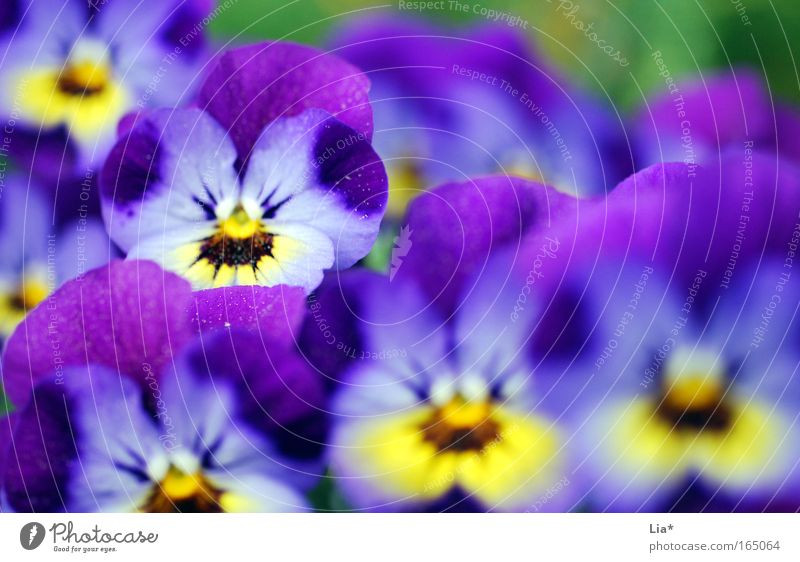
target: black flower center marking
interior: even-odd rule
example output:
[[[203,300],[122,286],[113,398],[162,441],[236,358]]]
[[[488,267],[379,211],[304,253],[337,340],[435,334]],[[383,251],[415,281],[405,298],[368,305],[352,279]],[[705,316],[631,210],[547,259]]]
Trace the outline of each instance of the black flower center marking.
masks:
[[[425,440],[434,444],[438,451],[452,451],[456,452],[479,451],[500,437],[500,425],[491,417],[491,406],[488,402],[470,403],[456,397],[443,407],[437,409],[431,418],[421,429]]]
[[[656,410],[656,415],[676,429],[680,430],[703,431],[723,431],[729,429],[734,416],[729,403],[725,400],[726,390],[725,378],[723,373],[710,369],[706,372],[702,370],[694,372],[682,373],[676,377],[662,376]]]
[[[186,474],[171,466],[168,473],[160,483],[154,487],[149,497],[139,511],[151,513],[218,513],[223,511],[220,504],[221,492],[213,487],[201,474]]]
[[[265,230],[263,223],[258,219],[254,219],[248,216],[240,204],[227,220],[221,221],[219,229],[216,233],[202,241],[197,258],[195,262],[206,261],[215,268],[215,277],[220,268],[224,265],[230,266],[235,268],[249,266],[255,272],[261,259],[266,256],[272,256],[274,236]]]
[[[57,83],[58,90],[63,93],[72,96],[93,96],[102,93],[108,85],[109,77],[108,69],[104,65],[96,64],[92,62],[82,62],[84,63],[70,64],[64,69],[58,78]]]

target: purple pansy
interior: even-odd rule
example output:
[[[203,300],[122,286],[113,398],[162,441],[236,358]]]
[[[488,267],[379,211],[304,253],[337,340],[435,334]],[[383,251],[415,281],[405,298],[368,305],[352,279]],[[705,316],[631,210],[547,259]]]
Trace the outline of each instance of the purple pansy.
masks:
[[[233,285],[298,286],[310,292],[320,283],[324,270],[348,268],[371,250],[386,203],[386,176],[382,163],[370,145],[371,117],[367,97],[368,82],[358,70],[343,61],[310,48],[273,42],[229,51],[220,58],[200,92],[200,108],[151,111],[139,116],[113,149],[101,176],[102,206],[111,237],[131,258],[152,260],[190,280],[196,289]]]
[[[385,161],[390,177],[390,216],[399,220],[408,201],[422,190],[446,181],[462,181],[470,177],[501,173],[536,179],[567,192],[588,195],[607,192],[632,169],[620,120],[610,109],[568,83],[533,52],[525,37],[506,26],[492,25],[477,26],[466,32],[453,32],[419,20],[393,17],[366,17],[348,24],[335,35],[334,51],[365,70],[373,84],[371,96],[376,122],[375,146]]]
[[[575,214],[577,202],[574,198],[527,180],[502,176],[492,176],[465,182],[453,182],[439,186],[412,202],[404,219],[409,233],[407,251],[394,257],[389,273],[392,282],[406,279],[417,286],[442,318],[449,318],[465,305],[460,300],[470,294],[474,272],[484,269],[493,252],[506,245],[519,245],[523,236],[536,232],[545,232]],[[350,324],[353,309],[345,300],[336,275],[329,275],[321,286],[310,298],[310,314],[303,326],[301,343],[308,360],[328,377],[335,378],[349,360],[347,349],[360,349],[359,332]],[[329,344],[332,339],[339,349],[333,353]]]
[[[3,250],[0,260],[0,343],[8,337],[27,312],[46,299],[49,294],[65,281],[84,274],[88,270],[103,264],[116,255],[101,222],[79,212],[77,218],[59,228],[52,226],[52,209],[48,208],[35,181],[29,181],[22,175],[13,172],[6,177],[0,198],[0,246]]]
[[[667,91],[654,96],[646,102],[632,122],[632,140],[638,169],[662,162],[683,162],[688,165],[711,164],[719,159],[725,152],[733,150],[741,153],[745,149],[778,155],[796,160],[800,154],[800,147],[793,132],[800,122],[800,117],[795,110],[773,99],[762,78],[750,70],[740,68],[732,71],[678,81]]]
[[[800,363],[795,317],[800,306],[800,288],[794,275],[800,231],[800,207],[796,169],[784,161],[778,168],[772,157],[755,154],[751,158],[728,157],[709,169],[683,164],[655,165],[626,180],[604,201],[585,202],[573,219],[567,218],[548,234],[562,241],[558,256],[546,263],[534,304],[539,315],[531,345],[541,376],[569,419],[580,460],[579,480],[592,483],[584,498],[594,510],[794,510],[799,504],[800,461],[797,370]],[[545,239],[535,233],[527,243],[529,255]]]
[[[50,307],[40,306],[29,315],[9,341],[3,359],[3,387],[17,409],[7,420],[11,437],[3,446],[2,488],[5,507],[17,511],[84,511],[105,510],[182,511],[248,511],[305,509],[303,494],[319,475],[319,446],[325,437],[325,424],[318,418],[322,387],[314,373],[295,355],[292,343],[305,311],[303,292],[296,288],[237,287],[193,293],[187,282],[147,261],[116,261],[67,284],[49,297]]]
[[[12,438],[2,475],[4,502],[15,511],[53,512],[122,511],[172,512],[297,511],[306,507],[300,490],[306,477],[291,468],[266,438],[243,421],[235,387],[228,381],[201,379],[185,361],[177,360],[174,372],[152,383],[145,394],[132,380],[104,367],[67,367],[61,372],[62,379],[38,384],[28,405],[15,414]]]
[[[99,166],[116,137],[117,122],[126,113],[153,106],[174,104],[182,99],[189,99],[188,90],[201,61],[204,41],[201,22],[212,6],[208,0],[166,1],[153,4],[126,0],[88,3],[84,0],[31,0],[20,2],[16,12],[18,19],[0,38],[2,61],[0,65],[0,111],[5,118],[13,117],[15,137],[12,150],[38,173],[50,177],[73,173],[73,165]]]
[[[344,499],[353,509],[385,511],[410,510],[563,510],[572,506],[577,486],[569,487],[569,452],[555,412],[545,403],[532,378],[533,366],[521,350],[530,335],[530,314],[518,314],[514,309],[526,282],[514,276],[508,258],[518,252],[520,239],[528,231],[548,228],[551,219],[575,206],[569,197],[538,184],[504,176],[439,187],[412,202],[408,222],[419,236],[394,278],[364,271],[351,271],[331,280],[337,288],[311,299],[311,313],[304,327],[305,348],[334,362],[343,355],[332,405],[333,425],[329,454],[331,474]],[[427,267],[430,247],[426,241],[435,238],[439,246],[439,268]],[[439,222],[430,222],[428,213],[440,207],[446,209]]]

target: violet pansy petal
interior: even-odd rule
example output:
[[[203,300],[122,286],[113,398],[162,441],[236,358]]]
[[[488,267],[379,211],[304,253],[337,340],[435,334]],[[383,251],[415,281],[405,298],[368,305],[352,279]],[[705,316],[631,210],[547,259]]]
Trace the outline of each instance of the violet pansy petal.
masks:
[[[453,353],[458,359],[457,371],[469,378],[472,373],[481,373],[481,377],[476,380],[484,392],[503,387],[509,379],[514,379],[520,387],[531,375],[531,370],[527,365],[533,329],[533,321],[536,316],[537,304],[530,293],[535,289],[527,284],[526,279],[519,275],[515,265],[517,254],[516,247],[495,252],[486,267],[477,273],[465,286],[468,292],[463,297],[464,306],[459,309],[453,320]],[[520,397],[531,393],[519,392]]]
[[[757,149],[766,149],[775,145],[775,130],[772,102],[759,76],[749,70],[739,69],[734,72],[700,79],[680,86],[682,92],[679,99],[672,93],[662,95],[647,103],[635,121],[634,141],[638,155],[637,167],[641,168],[659,162],[675,161],[704,163],[717,159],[727,147],[741,149],[747,142]]]
[[[112,150],[101,175],[101,198],[104,216],[112,239],[126,252],[143,240],[161,236],[167,231],[178,229],[191,233],[204,229],[214,218],[213,210],[216,203],[235,193],[238,188],[235,169],[236,151],[224,129],[207,114],[195,109],[159,110],[139,116],[136,124],[128,134],[120,139]]]
[[[26,404],[33,386],[62,366],[96,363],[122,372],[142,381],[151,370],[156,373],[170,360],[174,349],[180,348],[189,338],[192,328],[185,315],[191,299],[191,289],[188,283],[151,262],[141,261],[115,261],[108,265],[91,271],[79,279],[68,282],[28,315],[8,341],[3,358],[3,388],[17,408]]]
[[[409,230],[407,255],[399,259],[396,278],[411,276],[448,316],[458,306],[459,298],[464,294],[466,280],[484,267],[491,251],[505,245],[518,245],[528,231],[548,229],[554,221],[573,212],[576,199],[537,183],[510,177],[496,176],[477,179],[469,182],[445,184],[422,195],[411,204],[405,222]],[[436,259],[430,259],[431,252],[436,252]]]
[[[253,146],[267,124],[279,118],[296,115],[309,108],[319,108],[327,110],[343,122],[370,138],[372,133],[372,115],[368,100],[369,81],[357,68],[339,58],[310,47],[283,42],[279,43],[262,43],[233,49],[220,56],[211,70],[198,96],[198,105],[208,111],[230,132],[242,161],[247,159]]]
[[[12,441],[5,455],[5,460],[0,477],[0,486],[3,490],[4,499],[12,510],[20,512],[62,512],[68,509],[67,487],[73,474],[70,465],[77,454],[76,446],[70,428],[68,411],[69,403],[65,403],[64,388],[52,381],[46,381],[38,389],[26,406],[15,414]]]
[[[621,120],[606,105],[578,91],[528,45],[523,32],[496,24],[479,25],[458,35],[421,20],[399,17],[366,16],[349,23],[335,35],[336,51],[366,71],[374,84],[373,99],[377,130],[376,143],[385,158],[408,158],[408,144],[402,145],[403,137],[414,136],[415,154],[431,161],[402,163],[402,168],[420,168],[426,187],[445,181],[491,173],[507,173],[534,178],[567,192],[587,195],[607,192],[632,169]],[[424,115],[424,127],[416,130],[415,114]],[[399,121],[406,129],[401,132],[393,129]],[[448,131],[431,138],[431,130]]]
[[[226,333],[219,333],[188,349],[184,361],[197,378],[215,380],[234,384],[241,418],[250,427],[268,437],[285,457],[301,461],[310,461],[319,456],[326,432],[326,423],[323,409],[325,401],[322,378],[299,355],[292,346],[285,345],[279,339],[273,340],[270,335],[236,330]]]
[[[164,457],[165,452],[156,418],[144,408],[142,391],[136,382],[113,370],[91,365],[89,368],[70,368],[65,377],[65,390],[70,399],[69,417],[70,427],[75,437],[77,456],[70,464],[71,475],[68,488],[69,512],[103,512],[134,511],[146,501],[151,491],[151,483],[141,477],[149,464]]]
[[[305,316],[305,293],[301,288],[284,286],[270,287],[248,286],[250,287],[226,287],[195,292],[188,313],[195,328],[203,334],[229,329],[242,329],[258,333],[275,345],[292,345]]]
[[[375,241],[387,198],[387,179],[383,165],[364,135],[321,110],[311,109],[298,116],[277,120],[267,127],[254,146],[242,190],[243,198],[252,198],[267,208],[274,207],[274,221],[304,222],[324,233],[333,243],[337,268],[348,267],[367,254]]]
[[[445,319],[430,300],[427,293],[408,278],[391,280],[389,277],[366,271],[355,271],[342,277],[342,283],[349,286],[349,295],[353,300],[351,306],[360,335],[362,358],[379,365],[399,378],[411,378],[435,367],[444,368],[447,361],[449,343]]]
[[[785,255],[786,248],[796,236],[800,202],[796,167],[788,161],[777,167],[773,157],[752,151],[744,156],[729,152],[714,169],[676,163],[654,165],[628,178],[605,199],[582,202],[578,212],[545,235],[560,239],[562,247],[556,259],[547,261],[544,283],[558,284],[568,267],[588,267],[609,259],[633,259],[650,263],[668,272],[663,274],[689,285],[700,270],[706,274],[714,285],[729,286],[738,266],[768,254]],[[526,243],[528,255],[521,263],[533,262],[532,254],[544,243],[544,234],[534,232]]]

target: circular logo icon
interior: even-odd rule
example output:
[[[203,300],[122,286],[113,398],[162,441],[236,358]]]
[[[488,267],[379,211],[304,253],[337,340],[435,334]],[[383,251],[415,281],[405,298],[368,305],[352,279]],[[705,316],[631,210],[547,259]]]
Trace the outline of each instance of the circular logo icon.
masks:
[[[40,546],[45,537],[45,528],[41,523],[35,522],[31,522],[24,525],[20,532],[20,542],[22,547],[27,550],[33,550]]]

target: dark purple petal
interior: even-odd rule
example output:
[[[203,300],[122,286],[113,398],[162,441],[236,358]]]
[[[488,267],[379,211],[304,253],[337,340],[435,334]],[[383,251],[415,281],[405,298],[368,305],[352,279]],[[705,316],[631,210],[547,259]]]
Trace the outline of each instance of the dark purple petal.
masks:
[[[61,512],[66,510],[69,501],[68,486],[71,475],[71,462],[77,455],[75,439],[69,420],[69,399],[65,394],[65,387],[49,380],[38,387],[25,408],[15,414],[12,442],[6,452],[4,465],[0,466],[0,483],[10,507],[17,512]]]
[[[540,57],[520,30],[498,24],[478,25],[458,34],[421,20],[392,16],[363,17],[346,24],[335,36],[335,52],[365,70],[373,83],[372,101],[378,133],[374,141],[384,159],[407,158],[409,154],[428,159],[411,164],[424,169],[425,188],[444,181],[502,172],[538,178],[565,191],[586,194],[604,193],[632,171],[631,158],[621,120],[604,104],[579,90]]]
[[[355,271],[350,271],[345,274],[328,274],[321,285],[308,299],[309,311],[302,326],[299,342],[304,359],[323,377],[326,385],[331,386],[340,380],[339,376],[346,367],[364,347],[361,333],[357,318],[358,311],[352,307],[357,305],[358,278],[366,273]]]
[[[634,138],[638,154],[637,170],[659,162],[679,161],[702,164],[717,159],[726,148],[742,149],[747,141],[756,149],[764,150],[775,146],[775,129],[772,103],[760,77],[749,70],[740,69],[733,72],[677,84],[680,91],[666,93],[647,103],[635,121]]]
[[[787,105],[777,105],[776,112],[777,141],[781,156],[786,156],[796,163],[800,162],[800,139],[796,133],[800,126],[800,114],[795,107]]]
[[[204,221],[208,221],[207,207],[229,195],[236,186],[236,175],[233,165],[236,159],[235,148],[222,127],[206,113],[195,109],[162,109],[139,114],[128,133],[114,145],[100,175],[101,204],[111,237],[124,251],[129,251],[139,243],[146,243],[156,236],[165,237],[174,236],[177,230],[190,231]],[[161,243],[160,247],[169,247],[169,243]]]
[[[113,261],[107,266],[88,272],[84,277],[68,282],[28,315],[8,341],[3,357],[3,387],[13,403],[19,408],[26,403],[34,386],[42,381],[59,380],[59,374],[65,366],[93,363],[106,366],[140,380],[149,372],[143,366],[148,363],[156,374],[171,360],[173,350],[181,347],[191,336],[191,326],[186,316],[192,294],[189,284],[178,276],[164,271],[154,263],[142,261]]]
[[[298,355],[294,347],[286,345],[279,337],[274,339],[270,333],[259,333],[236,331],[219,333],[203,341],[203,345],[192,348],[188,351],[189,362],[194,372],[232,381],[239,392],[242,418],[252,426],[270,437],[283,453],[295,458],[309,458],[318,456],[327,432],[324,410],[326,400],[321,377]]]
[[[370,139],[372,132],[372,115],[368,100],[369,81],[357,68],[339,58],[309,47],[287,43],[275,42],[257,44],[230,50],[219,57],[202,87],[198,99],[198,105],[208,111],[231,132],[242,163],[246,160],[255,142],[266,125],[280,117],[296,115],[309,108],[318,108],[326,110]]]
[[[662,269],[662,275],[690,284],[699,269],[707,272],[709,283],[727,286],[738,270],[768,254],[785,257],[800,233],[800,172],[788,161],[777,162],[774,157],[753,152],[743,154],[732,151],[716,167],[704,168],[681,164],[661,164],[645,169],[623,182],[606,199],[581,202],[578,213],[564,220],[545,235],[559,239],[562,246],[557,259],[547,261],[545,284],[558,285],[567,267],[590,267],[609,259],[653,262]],[[525,245],[529,256],[522,263],[531,263],[534,254],[543,242],[544,234],[534,232]]]
[[[18,24],[22,11],[21,0],[8,0],[0,3],[0,33],[13,29]]]
[[[205,334],[232,327],[258,333],[273,346],[288,346],[293,344],[305,316],[305,294],[302,288],[283,286],[270,287],[250,286],[238,286],[199,291],[194,293],[189,312],[193,324],[201,333]]]
[[[55,186],[58,181],[69,181],[73,176],[79,161],[79,151],[75,143],[70,142],[68,132],[64,126],[52,130],[42,131],[37,127],[27,127],[21,122],[14,131],[9,148],[9,152],[16,162],[25,170],[31,170],[31,174],[47,185]]]
[[[422,195],[411,204],[405,221],[408,229],[408,254],[398,259],[396,278],[411,276],[416,280],[431,300],[449,316],[458,305],[460,297],[467,291],[465,280],[483,268],[491,252],[504,245],[518,245],[527,232],[548,229],[552,222],[574,213],[576,199],[537,183],[515,178],[494,176],[461,183],[445,184]]]
[[[380,159],[364,135],[320,109],[310,109],[295,117],[281,118],[269,124],[255,144],[242,188],[242,197],[253,198],[267,208],[267,217],[273,226],[298,223],[310,226],[321,232],[331,241],[335,256],[334,266],[338,269],[349,267],[369,253],[377,235],[388,197],[386,172]]]

